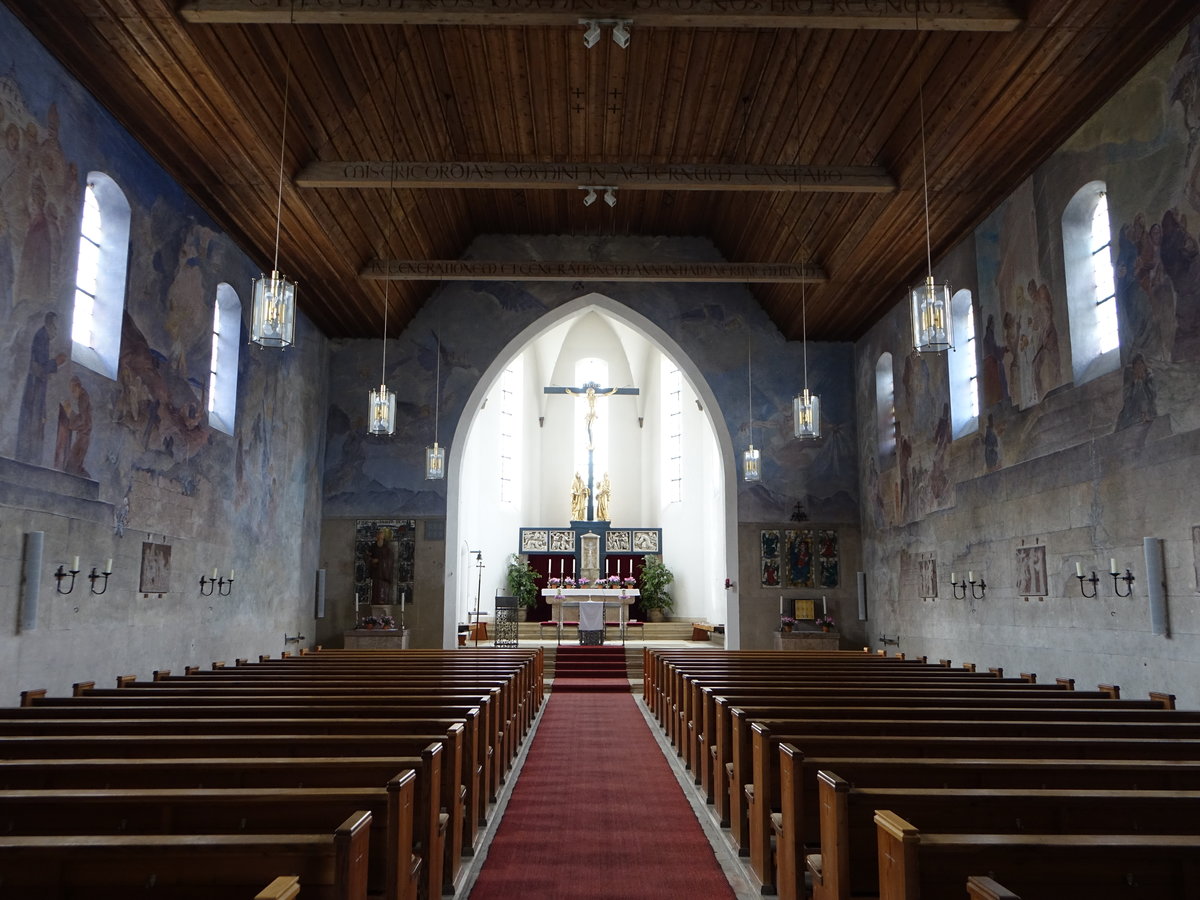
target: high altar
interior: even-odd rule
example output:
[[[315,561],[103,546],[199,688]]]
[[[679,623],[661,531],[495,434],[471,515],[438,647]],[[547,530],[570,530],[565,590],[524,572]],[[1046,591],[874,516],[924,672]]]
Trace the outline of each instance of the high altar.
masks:
[[[564,608],[578,608],[580,603],[590,601],[603,602],[605,607],[604,621],[608,621],[608,609],[618,609],[618,622],[622,639],[624,642],[630,607],[640,595],[640,591],[636,589],[623,590],[617,589],[564,589],[548,588],[542,590],[541,594],[552,607],[557,639],[561,641],[564,616]]]

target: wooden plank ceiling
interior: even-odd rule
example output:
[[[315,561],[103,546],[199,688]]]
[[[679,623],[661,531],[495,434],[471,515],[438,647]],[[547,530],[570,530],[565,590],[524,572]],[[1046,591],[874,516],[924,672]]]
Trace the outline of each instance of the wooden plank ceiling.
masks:
[[[801,266],[818,276],[805,289],[810,339],[854,340],[925,273],[922,108],[934,263],[1195,14],[1195,0],[887,0],[783,0],[719,5],[713,0],[423,0],[267,0],[3,0],[268,272],[273,264],[281,140],[284,174],[278,269],[299,280],[301,309],[330,337],[377,337],[382,329],[385,261],[455,261],[480,234],[693,235],[710,239],[735,271],[779,272],[782,280],[748,286],[787,338],[801,337]],[[391,280],[388,331],[397,334],[435,290],[436,280]],[[571,166],[592,167],[617,188],[614,208],[600,200],[587,207]],[[588,50],[580,18],[632,19],[627,49],[612,41],[610,24]],[[450,163],[433,168],[392,163]]]

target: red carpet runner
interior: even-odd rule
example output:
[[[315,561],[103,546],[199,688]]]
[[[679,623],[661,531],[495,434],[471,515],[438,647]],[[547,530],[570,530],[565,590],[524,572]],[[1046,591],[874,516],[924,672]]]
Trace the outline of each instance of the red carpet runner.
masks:
[[[620,692],[629,693],[631,689],[626,670],[625,649],[621,646],[568,646],[557,648],[555,663],[555,674],[552,686],[552,692]]]
[[[621,695],[600,693],[552,694],[507,807],[469,900],[659,900],[732,900],[734,895],[697,820],[631,693]]]

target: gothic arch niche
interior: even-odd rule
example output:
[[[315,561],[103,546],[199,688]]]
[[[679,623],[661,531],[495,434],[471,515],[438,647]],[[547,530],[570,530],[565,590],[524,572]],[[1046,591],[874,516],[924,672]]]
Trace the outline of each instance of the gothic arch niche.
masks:
[[[546,398],[542,386],[571,384],[582,345],[625,357],[609,369],[614,387],[637,386],[642,392],[634,397],[611,397],[597,403],[597,413],[613,417],[613,477],[612,524],[663,528],[664,559],[677,576],[675,616],[701,618],[727,623],[726,646],[739,646],[737,595],[722,588],[726,572],[737,572],[736,462],[730,433],[710,386],[687,352],[654,322],[608,296],[591,292],[546,313],[501,349],[476,385],[457,424],[448,456],[446,560],[447,576],[443,644],[453,647],[457,625],[475,605],[478,593],[481,610],[493,610],[492,592],[502,583],[506,557],[517,549],[519,526],[567,525],[569,488],[574,466],[568,441],[556,438],[572,416],[569,398]],[[663,508],[659,503],[658,360],[664,357],[681,370],[686,387],[685,413],[701,438],[689,452],[695,458],[686,501]],[[520,357],[523,361],[525,463],[519,467],[524,476],[517,503],[494,504],[490,497],[491,466],[486,445],[499,404],[491,402],[502,374]],[[638,435],[635,449],[621,445],[632,434]],[[484,571],[478,570],[475,551],[483,552]]]

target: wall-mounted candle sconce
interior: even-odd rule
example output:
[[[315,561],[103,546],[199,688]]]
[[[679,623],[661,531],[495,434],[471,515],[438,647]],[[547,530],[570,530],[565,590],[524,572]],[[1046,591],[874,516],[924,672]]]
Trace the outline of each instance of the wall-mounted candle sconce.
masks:
[[[983,599],[986,591],[986,583],[982,576],[976,581],[973,571],[968,571],[966,580],[959,582],[955,573],[951,573],[951,582],[955,599],[965,599],[969,584],[971,595],[974,599]]]
[[[234,581],[235,570],[231,569],[228,579],[218,576],[218,570],[214,567],[211,578],[201,576],[199,580],[200,591],[203,596],[208,596],[212,595],[215,588],[220,596],[229,596],[232,590],[232,585]]]
[[[110,558],[106,561],[103,572],[97,572],[97,568],[93,566],[88,577],[90,584],[90,590],[92,594],[99,595],[105,593],[109,577],[112,573],[113,569],[113,560]],[[96,580],[103,579],[101,587],[98,591],[96,588]]]
[[[1076,563],[1076,576],[1079,580],[1082,597],[1090,599],[1097,597],[1097,587],[1099,579],[1094,570],[1092,572],[1090,578],[1084,575],[1081,563]],[[1084,586],[1085,582],[1092,584],[1092,593],[1088,594]]]
[[[1126,569],[1124,575],[1121,575],[1117,567],[1115,557],[1110,560],[1110,568],[1109,573],[1112,577],[1114,581],[1114,593],[1119,597],[1127,597],[1131,596],[1132,590],[1132,584],[1135,579],[1130,569]],[[1118,586],[1122,580],[1126,585],[1126,590],[1123,594]]]
[[[75,578],[80,573],[79,562],[79,557],[75,555],[70,570],[65,569],[64,565],[60,564],[54,574],[56,582],[56,591],[61,594],[71,594],[75,585]],[[70,575],[70,581],[66,591],[62,587],[62,580]]]

